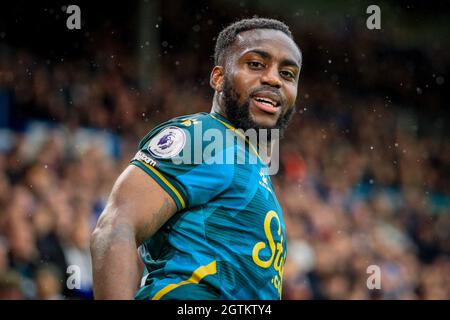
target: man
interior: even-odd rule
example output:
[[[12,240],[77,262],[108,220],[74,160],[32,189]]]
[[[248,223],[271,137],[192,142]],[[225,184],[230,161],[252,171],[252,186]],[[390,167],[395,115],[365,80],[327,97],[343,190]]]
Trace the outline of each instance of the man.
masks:
[[[293,111],[297,93],[297,88],[302,56],[287,26],[277,20],[256,18],[238,21],[223,30],[218,37],[215,50],[215,66],[211,72],[210,83],[215,92],[211,113],[202,113],[173,119],[154,128],[139,144],[139,150],[131,164],[118,178],[91,240],[95,297],[99,299],[231,299],[281,299],[282,274],[286,253],[286,238],[281,209],[269,178],[264,174],[267,164],[258,157],[256,164],[229,162],[223,164],[202,162],[176,163],[173,159],[182,155],[189,155],[197,140],[198,128],[232,132],[240,139],[245,139],[235,129],[284,129]],[[257,147],[246,140],[244,147],[236,143],[215,152],[215,157],[223,158],[227,148],[243,151],[245,160],[257,152]],[[140,272],[137,248],[144,265],[143,275],[139,289]],[[203,151],[207,146],[201,139],[200,146]]]

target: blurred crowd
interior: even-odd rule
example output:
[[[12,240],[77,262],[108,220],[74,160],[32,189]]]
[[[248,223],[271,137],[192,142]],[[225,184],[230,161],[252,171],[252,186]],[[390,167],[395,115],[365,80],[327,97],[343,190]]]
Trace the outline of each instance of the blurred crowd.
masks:
[[[283,299],[450,299],[450,198],[449,180],[450,150],[448,138],[420,124],[420,114],[388,99],[385,92],[402,97],[405,91],[401,84],[421,75],[401,67],[402,55],[389,55],[389,48],[382,48],[361,40],[359,51],[345,48],[345,56],[330,56],[326,64],[340,66],[333,72],[346,72],[345,62],[363,66],[360,87],[350,81],[351,74],[321,82],[311,74],[300,81],[297,110],[282,142],[280,174],[272,178],[282,207],[288,236],[288,254],[284,274]],[[92,299],[92,287],[89,236],[104,206],[114,181],[135,153],[139,140],[157,124],[176,116],[210,110],[212,91],[208,86],[209,64],[196,64],[196,53],[185,52],[179,57],[172,55],[154,71],[151,87],[139,88],[136,60],[116,43],[106,43],[89,58],[66,61],[49,61],[36,56],[31,51],[8,48],[0,58],[0,109],[2,122],[8,130],[8,143],[2,143],[0,154],[0,299]],[[71,137],[82,127],[96,128],[100,132],[111,132],[117,137],[118,153],[112,154],[94,146],[81,148]],[[62,130],[52,131],[36,146],[26,129],[31,121],[40,121]],[[381,289],[368,289],[369,266],[379,267],[381,276]],[[381,66],[367,66],[360,50],[387,57]],[[439,103],[439,91],[427,96],[430,103]],[[377,72],[377,67],[394,72],[386,84],[386,74]],[[77,272],[68,266],[79,266],[80,281],[73,279]],[[367,86],[374,87],[370,95],[362,93]],[[345,87],[345,83],[352,83],[353,87]],[[201,81],[196,77],[203,72]]]
[[[348,117],[349,125],[340,126],[338,118],[333,121],[319,121],[298,117],[298,132],[294,132],[285,146],[282,158],[284,174],[276,177],[288,235],[288,257],[285,272],[285,298],[294,299],[450,299],[450,218],[448,184],[448,169],[450,162],[450,147],[441,140],[425,136],[418,137],[407,128],[403,128],[399,116],[395,117],[395,111],[375,101],[356,101]],[[379,268],[381,279],[381,290],[367,290],[371,283],[370,276],[374,273],[372,266]]]

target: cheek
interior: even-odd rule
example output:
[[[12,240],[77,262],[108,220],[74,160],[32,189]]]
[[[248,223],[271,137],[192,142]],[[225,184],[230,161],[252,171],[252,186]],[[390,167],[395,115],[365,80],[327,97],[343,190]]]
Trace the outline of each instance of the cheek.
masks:
[[[288,106],[291,106],[296,103],[295,102],[297,97],[297,86],[291,86],[293,87],[289,87],[286,93],[287,103],[288,101]]]
[[[248,98],[250,90],[253,86],[253,84],[254,80],[244,71],[239,71],[232,73],[230,78],[231,82],[231,84],[239,96],[239,100],[244,100]]]

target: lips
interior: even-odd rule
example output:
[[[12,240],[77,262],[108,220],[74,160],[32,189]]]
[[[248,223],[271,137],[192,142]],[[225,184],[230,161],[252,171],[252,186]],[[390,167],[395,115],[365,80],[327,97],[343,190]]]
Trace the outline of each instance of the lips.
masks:
[[[263,111],[273,114],[277,112],[280,105],[280,99],[279,95],[273,92],[269,91],[261,91],[253,95],[252,94],[252,99],[256,107],[257,107]]]
[[[277,107],[270,103],[262,100],[260,99],[254,98],[252,99],[255,106],[261,110],[272,114],[276,113],[278,111],[278,107]]]

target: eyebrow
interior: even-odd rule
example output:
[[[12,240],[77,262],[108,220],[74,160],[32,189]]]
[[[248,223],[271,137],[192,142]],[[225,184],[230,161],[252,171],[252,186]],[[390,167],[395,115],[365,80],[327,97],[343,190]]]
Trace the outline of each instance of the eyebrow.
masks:
[[[269,53],[263,50],[257,49],[252,49],[250,50],[245,52],[244,55],[250,53],[255,53],[261,56],[262,58],[267,59],[271,59],[272,57]],[[293,66],[299,69],[300,69],[300,65],[295,61],[291,59],[287,58],[286,58],[281,61],[281,63],[282,65]]]

